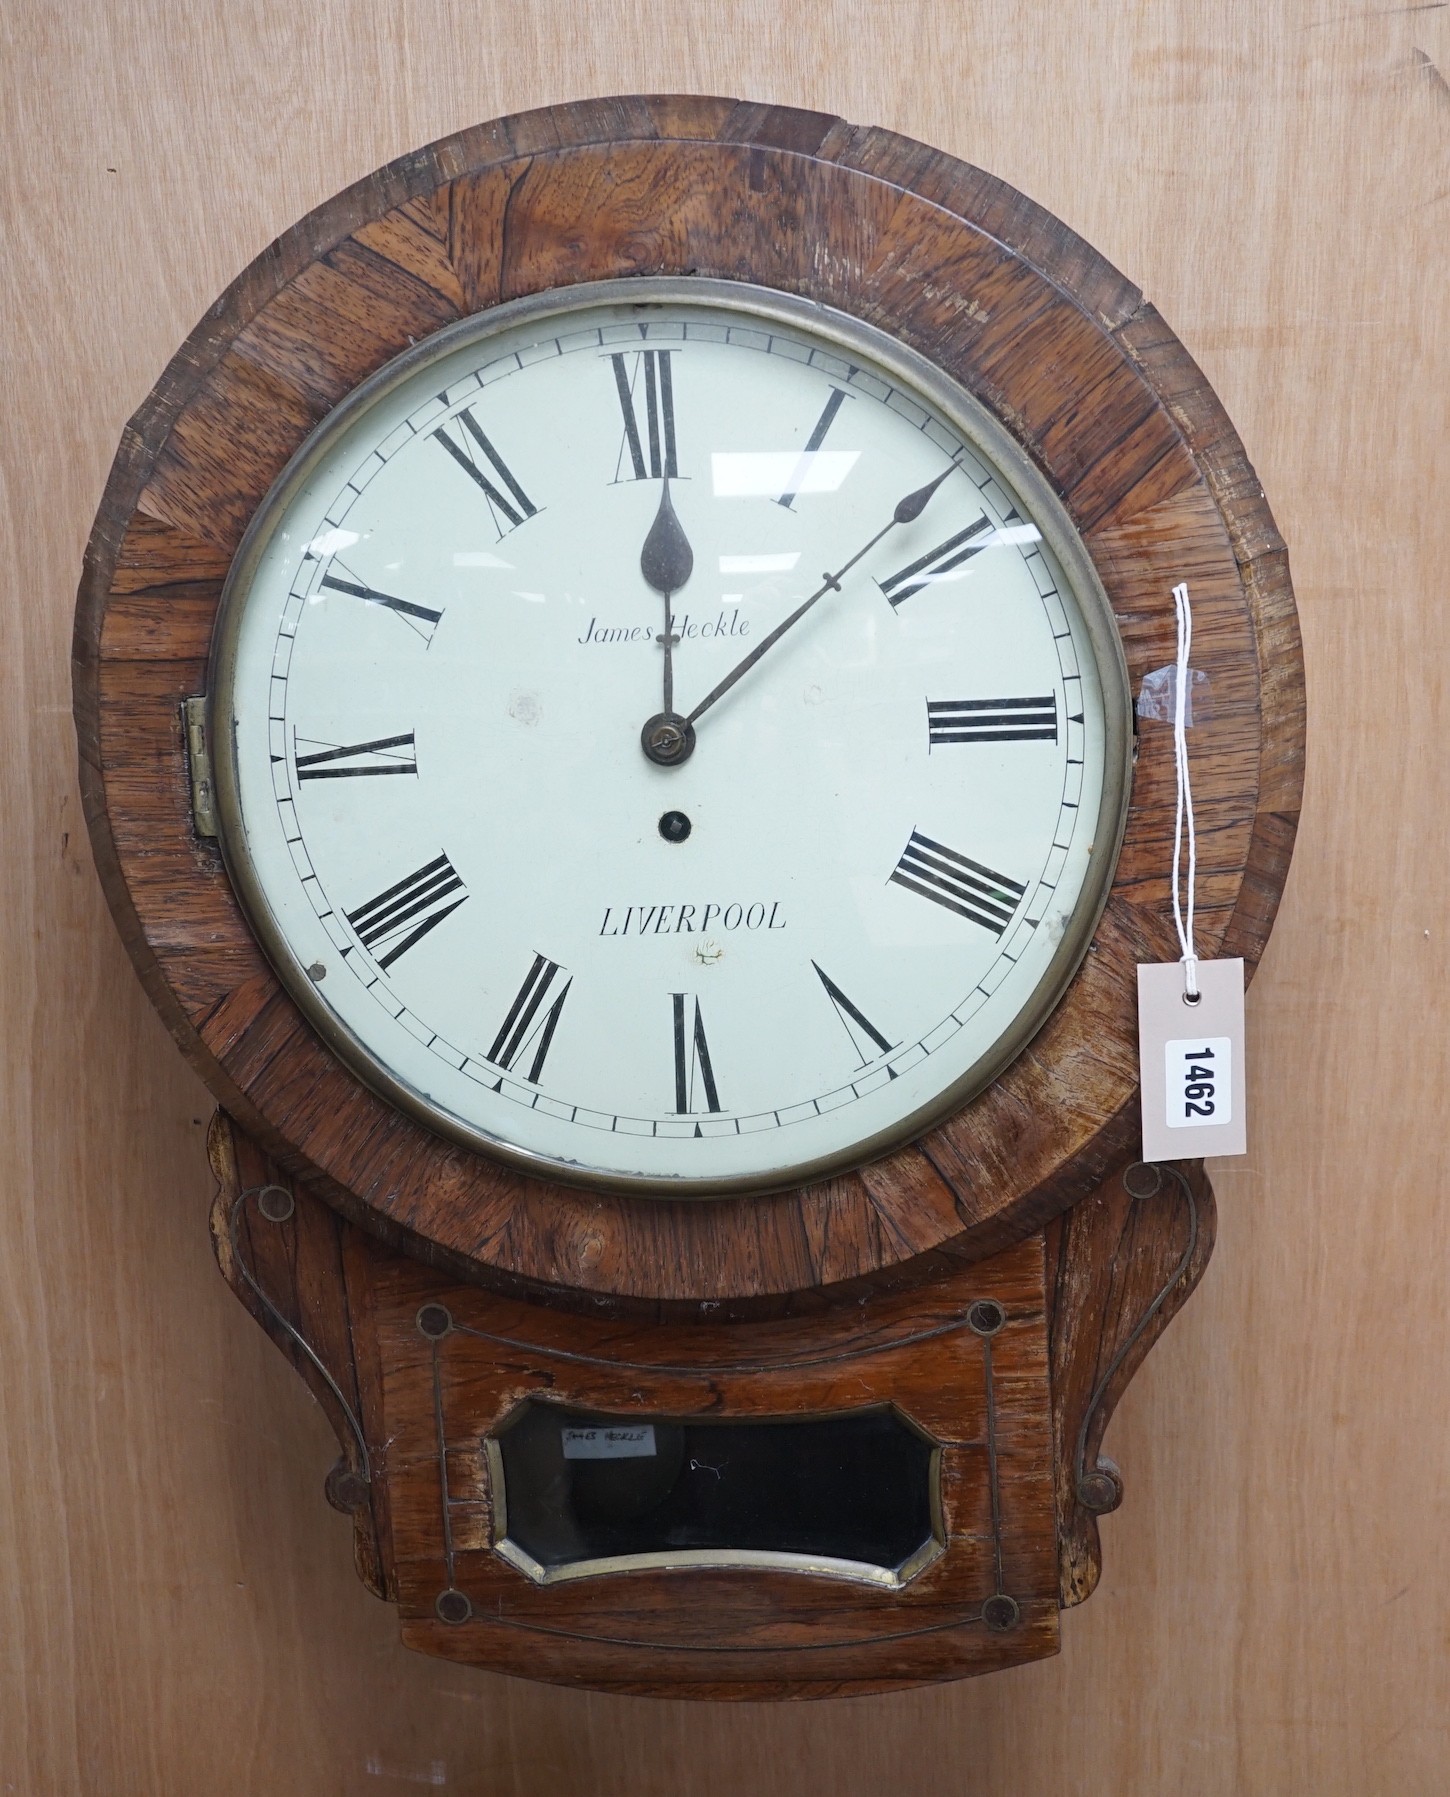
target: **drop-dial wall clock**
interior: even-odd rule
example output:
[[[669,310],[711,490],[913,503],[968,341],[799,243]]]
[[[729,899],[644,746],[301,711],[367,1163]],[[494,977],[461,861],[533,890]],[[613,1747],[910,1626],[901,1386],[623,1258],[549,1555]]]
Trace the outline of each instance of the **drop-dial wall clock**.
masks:
[[[957,1676],[1053,1652],[1060,1612],[1096,1581],[1096,1519],[1121,1493],[1097,1446],[1115,1397],[1208,1258],[1213,1200],[1199,1163],[1144,1166],[1135,1155],[1134,966],[1174,955],[1167,880],[1174,793],[1170,734],[1133,714],[1138,683],[1173,658],[1173,583],[1190,581],[1208,691],[1193,737],[1203,951],[1258,959],[1284,878],[1297,813],[1302,723],[1295,613],[1281,544],[1239,443],[1202,376],[1138,291],[1052,218],[980,172],[902,139],[813,114],[712,100],[632,99],[556,109],[480,127],[379,171],[282,237],[214,306],[127,431],[92,538],[77,620],[77,703],[85,793],[103,880],[149,991],[216,1094],[214,1235],[224,1275],[324,1402],[343,1445],[327,1491],[354,1519],[360,1572],[401,1610],[408,1644],[451,1658],[592,1686],[718,1696],[819,1695]]]

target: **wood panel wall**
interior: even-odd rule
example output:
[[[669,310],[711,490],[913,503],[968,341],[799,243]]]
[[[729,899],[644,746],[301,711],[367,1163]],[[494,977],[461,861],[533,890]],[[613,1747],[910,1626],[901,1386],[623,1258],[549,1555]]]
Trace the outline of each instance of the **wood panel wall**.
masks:
[[[1450,1396],[1445,1125],[1449,759],[1445,754],[1450,362],[1450,7],[1329,0],[983,0],[235,0],[11,0],[0,21],[0,1564],[0,1792],[95,1797],[324,1797],[434,1789],[479,1797],[870,1797],[899,1791],[1145,1797],[1174,1793],[1441,1794],[1450,1784]],[[1061,215],[1142,284],[1205,367],[1241,430],[1290,544],[1306,636],[1312,728],[1304,829],[1279,929],[1250,998],[1252,1155],[1217,1168],[1221,1237],[1207,1281],[1132,1388],[1106,1443],[1125,1471],[1127,1503],[1104,1527],[1107,1574],[1091,1603],[1066,1617],[1060,1659],[963,1686],[822,1707],[720,1709],[564,1693],[420,1660],[397,1645],[394,1616],[354,1581],[347,1524],[321,1501],[330,1435],[302,1388],[217,1278],[207,1246],[206,1100],[147,1007],[105,913],[77,811],[66,656],[82,542],[122,423],[213,295],[291,219],[380,162],[476,118],[587,93],[693,88],[812,106],[916,135],[995,171]]]

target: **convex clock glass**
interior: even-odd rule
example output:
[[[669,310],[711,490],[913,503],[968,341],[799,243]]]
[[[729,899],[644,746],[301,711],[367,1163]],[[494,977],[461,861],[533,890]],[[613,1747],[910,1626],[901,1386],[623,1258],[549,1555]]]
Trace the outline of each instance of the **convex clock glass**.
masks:
[[[782,1187],[879,1154],[958,1108],[1017,1055],[1065,988],[1097,922],[1121,840],[1129,733],[1125,674],[1106,599],[1060,505],[1001,427],[926,362],[854,320],[756,288],[694,280],[629,280],[516,302],[425,341],[359,389],[313,434],[257,515],[226,586],[210,695],[223,850],[256,932],[312,1024],[366,1081],[443,1133],[558,1177],[681,1196]]]

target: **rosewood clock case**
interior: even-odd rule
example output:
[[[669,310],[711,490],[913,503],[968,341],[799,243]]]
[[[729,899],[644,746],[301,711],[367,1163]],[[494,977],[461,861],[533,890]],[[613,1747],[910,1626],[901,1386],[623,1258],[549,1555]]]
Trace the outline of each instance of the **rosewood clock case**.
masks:
[[[328,1495],[353,1517],[359,1571],[400,1609],[407,1643],[453,1659],[602,1688],[703,1696],[833,1695],[984,1671],[1054,1651],[1060,1608],[1085,1598],[1098,1576],[1097,1517],[1120,1500],[1121,1482],[1098,1448],[1116,1396],[1207,1263],[1214,1207],[1200,1163],[1138,1163],[1134,967],[1177,956],[1168,896],[1175,786],[1168,728],[1142,722],[1124,843],[1106,908],[1080,972],[1039,1035],[988,1089],[913,1145],[802,1190],[684,1203],[563,1187],[442,1140],[361,1084],[306,1026],[247,927],[206,824],[206,742],[186,722],[205,685],[220,590],[249,520],[294,452],[327,412],[411,343],[469,313],[554,287],[644,274],[746,281],[828,305],[888,332],[964,387],[999,419],[1062,500],[1111,603],[1133,684],[1173,658],[1173,583],[1188,580],[1212,710],[1190,741],[1199,825],[1199,952],[1258,963],[1289,866],[1303,767],[1302,668],[1286,554],[1243,448],[1203,375],[1139,290],[1057,220],[984,172],[901,137],[808,112],[714,99],[662,97],[585,102],[492,122],[400,159],[330,201],[275,242],[211,308],[126,429],[87,552],[75,633],[76,710],[86,811],[108,900],[152,999],[217,1098],[213,1228],[223,1273],[325,1405],[342,1443]],[[927,1444],[919,1545],[880,1577],[817,1564],[800,1540],[762,1561],[665,1546],[556,1577],[530,1548],[523,1447],[542,1404],[566,1442],[646,1418],[661,1442],[709,1422],[789,1429],[847,1415]]]

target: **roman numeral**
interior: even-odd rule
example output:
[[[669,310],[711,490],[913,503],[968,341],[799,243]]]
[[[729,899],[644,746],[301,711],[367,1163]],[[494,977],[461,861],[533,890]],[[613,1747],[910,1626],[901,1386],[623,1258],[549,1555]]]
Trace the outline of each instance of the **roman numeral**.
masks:
[[[533,1084],[539,1080],[572,980],[567,974],[554,994],[552,1006],[540,1016],[541,1009],[563,971],[560,966],[541,954],[535,953],[532,966],[517,994],[488,1052],[487,1059],[510,1072],[519,1057],[532,1047],[533,1052],[528,1071],[523,1077]]]
[[[354,597],[388,609],[426,642],[430,642],[434,631],[443,614],[437,611],[383,592],[353,578],[342,579],[327,573],[320,581],[320,587]]]
[[[927,701],[929,744],[938,745],[965,742],[994,742],[1040,740],[1056,742],[1058,738],[1057,704],[1055,694],[1039,697]]]
[[[876,1056],[863,1053],[860,1037],[864,1036],[881,1053],[887,1052],[894,1046],[869,1020],[864,1014],[813,959],[812,964],[847,1034],[853,1049],[863,1067]],[[888,1070],[895,1077],[894,1070]]]
[[[328,743],[305,754],[299,752],[304,743],[315,745],[323,739],[301,739],[294,730],[294,756],[298,781],[374,776],[417,775],[414,732],[344,746]]]
[[[951,578],[958,568],[987,546],[986,542],[972,541],[992,529],[991,518],[984,516],[945,541],[878,585],[895,608],[928,585]]]
[[[373,953],[379,967],[386,970],[465,901],[468,895],[445,853],[388,888],[346,916],[366,948]]]
[[[627,451],[635,480],[674,478],[678,476],[671,360],[675,350],[645,350],[632,353],[635,365],[632,380],[626,369],[626,356],[622,353],[610,354],[624,425],[624,436],[616,466],[615,481],[619,480]],[[642,399],[643,415],[641,419],[638,404]]]
[[[822,447],[831,425],[844,400],[848,397],[844,390],[833,389],[819,418],[808,439],[799,464],[792,476],[793,488],[798,486],[809,467],[809,458]],[[792,490],[780,496],[776,502],[787,510],[791,508],[799,492]]]
[[[675,1084],[675,1111],[684,1116],[693,1112],[697,1076],[702,1087],[706,1108],[713,1113],[721,1112],[699,1001],[690,994],[672,993]],[[688,1008],[693,1005],[692,1023],[688,1016]]]
[[[1009,924],[1026,890],[1023,885],[913,830],[907,847],[889,879],[963,916],[1000,936]]]
[[[538,511],[477,421],[471,409],[464,407],[446,424],[436,428],[431,434],[483,492],[499,539]]]

